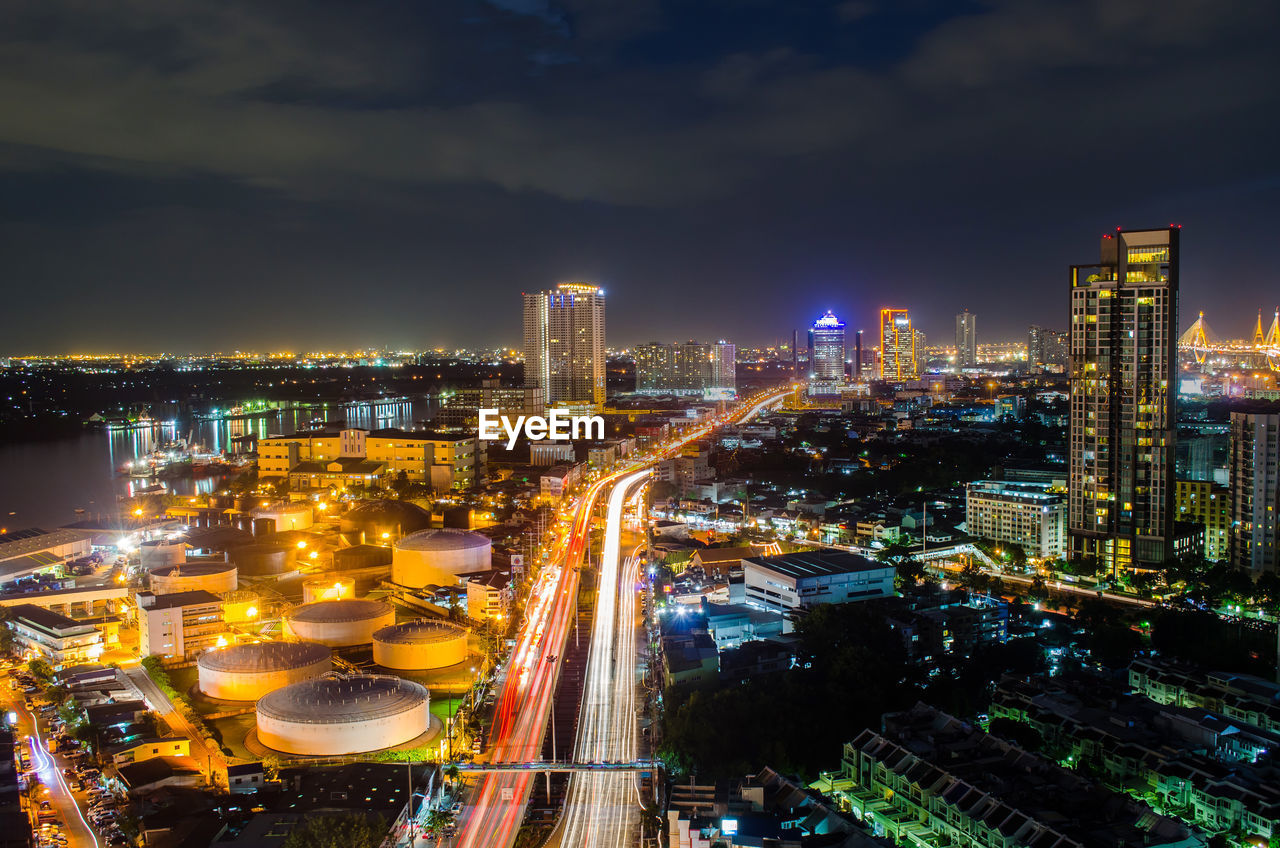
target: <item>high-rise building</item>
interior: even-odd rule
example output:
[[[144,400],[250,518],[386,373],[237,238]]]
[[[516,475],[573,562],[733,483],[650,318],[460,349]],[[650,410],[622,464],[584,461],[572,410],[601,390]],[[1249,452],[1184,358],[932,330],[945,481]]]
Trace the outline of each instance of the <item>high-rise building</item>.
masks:
[[[880,377],[884,380],[918,380],[919,372],[917,360],[916,338],[906,309],[885,308],[880,311]]]
[[[640,345],[635,349],[636,391],[644,394],[711,395],[724,396],[733,393],[736,383],[736,346],[724,341],[709,344],[690,341],[673,344],[656,342]]]
[[[864,330],[857,330],[855,336],[855,350],[852,374],[853,379],[859,381],[863,380],[863,340]]]
[[[967,368],[976,367],[977,360],[976,316],[966,310],[961,314],[957,314],[955,334],[957,353],[956,365],[960,368]]]
[[[524,294],[525,385],[541,389],[548,405],[601,406],[605,399],[605,300],[603,290],[593,284],[574,282],[561,284],[554,290]]]
[[[1102,237],[1100,263],[1070,267],[1070,300],[1069,539],[1072,558],[1095,558],[1099,568],[1114,574],[1131,567],[1159,567],[1174,555],[1177,360],[1176,355],[1179,272],[1179,232],[1178,228],[1110,232]]]
[[[1037,325],[1031,325],[1028,332],[1027,353],[1027,363],[1030,370],[1042,370],[1049,366],[1065,367],[1068,359],[1069,341],[1069,334],[1064,331],[1051,330]]]
[[[1280,413],[1232,411],[1230,425],[1230,518],[1231,522],[1230,559],[1234,566],[1248,570],[1255,578],[1263,572],[1276,571],[1280,555]]]
[[[845,376],[845,325],[829,310],[815,321],[808,334],[809,356],[810,392],[815,394],[838,393]]]
[[[1205,558],[1210,561],[1228,560],[1231,534],[1231,490],[1227,487],[1218,485],[1208,480],[1178,480],[1176,484],[1176,509],[1179,520],[1203,527]]]

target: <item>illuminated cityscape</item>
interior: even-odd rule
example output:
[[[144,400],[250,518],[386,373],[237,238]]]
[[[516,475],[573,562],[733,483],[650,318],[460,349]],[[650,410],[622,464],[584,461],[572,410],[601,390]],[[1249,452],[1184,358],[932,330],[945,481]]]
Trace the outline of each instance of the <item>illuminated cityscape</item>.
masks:
[[[1274,4],[760,2],[751,4],[478,0],[412,4],[131,3],[127,9],[45,0],[6,10],[0,159],[5,284],[0,305],[0,848],[1277,848],[1280,844],[1280,310],[1271,294],[1280,8]]]

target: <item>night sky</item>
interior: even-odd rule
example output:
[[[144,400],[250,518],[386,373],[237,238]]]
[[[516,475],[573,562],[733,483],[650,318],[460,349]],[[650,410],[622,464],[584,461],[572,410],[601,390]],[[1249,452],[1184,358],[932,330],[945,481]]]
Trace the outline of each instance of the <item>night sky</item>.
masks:
[[[313,3],[188,0],[7,0],[0,11],[0,270],[0,353],[519,345],[521,292],[579,278],[607,288],[609,344],[725,336],[743,345],[782,340],[829,308],[869,331],[881,306],[906,306],[933,342],[952,338],[956,311],[976,311],[980,342],[1023,338],[1028,322],[1066,327],[1066,265],[1096,260],[1098,236],[1107,229],[1183,224],[1183,326],[1202,308],[1218,332],[1240,336],[1280,301],[1274,251],[1280,216],[1280,5],[1272,0],[991,0],[695,1],[505,0]]]

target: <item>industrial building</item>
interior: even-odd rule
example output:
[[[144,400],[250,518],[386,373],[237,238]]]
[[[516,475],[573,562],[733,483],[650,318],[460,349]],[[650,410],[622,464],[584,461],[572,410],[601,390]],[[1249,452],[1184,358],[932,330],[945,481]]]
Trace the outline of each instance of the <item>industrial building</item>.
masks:
[[[819,549],[772,556],[743,558],[745,600],[750,604],[777,611],[805,609],[824,603],[841,603],[894,595],[895,567],[848,552]]]
[[[1020,546],[1029,558],[1057,559],[1065,555],[1066,547],[1066,498],[1046,484],[986,480],[969,483],[966,488],[966,507],[965,530],[969,535],[1002,543],[1012,543]]]
[[[46,660],[56,670],[98,659],[103,650],[103,635],[92,623],[80,622],[50,610],[31,604],[19,604],[9,608],[9,617],[6,623],[13,633],[15,645],[23,655],[38,656]]]
[[[46,531],[37,527],[0,534],[0,580],[9,581],[45,570],[68,560],[88,555],[92,549],[91,541],[93,534],[87,531],[68,529]]]
[[[291,684],[263,696],[256,704],[257,738],[263,745],[280,752],[305,755],[334,756],[381,750],[408,742],[426,733],[430,727],[429,696],[424,686],[392,676],[372,675],[347,676],[331,672],[318,678]]]
[[[398,670],[420,670],[441,668],[458,664],[466,660],[468,632],[462,628],[444,621],[428,619],[418,620],[385,627],[373,633],[373,660],[380,667]]]
[[[420,588],[430,585],[444,586],[457,584],[460,574],[486,570],[491,567],[492,541],[480,533],[457,529],[421,530],[395,542],[393,546],[392,582],[411,588]]]
[[[151,592],[157,595],[171,594],[180,592],[201,590],[215,594],[220,594],[236,591],[238,584],[238,571],[234,563],[192,563],[162,566],[150,572],[149,576]]]
[[[427,484],[437,491],[467,488],[485,479],[485,445],[474,435],[466,435],[385,429],[344,428],[266,437],[259,440],[259,475],[264,478],[288,479],[291,485],[301,489],[343,488],[350,485],[366,485],[403,472],[408,480]]]
[[[329,600],[303,604],[288,611],[284,617],[284,632],[289,636],[333,647],[345,647],[370,644],[375,631],[394,623],[395,615],[394,609],[388,602],[366,599]]]
[[[332,651],[323,645],[310,642],[263,642],[237,645],[205,652],[197,659],[199,690],[214,699],[236,701],[255,701],[270,692],[288,685],[317,677],[332,669]]]
[[[197,590],[160,595],[150,592],[137,592],[139,633],[139,652],[141,656],[157,655],[163,657],[194,658],[204,651],[215,646],[219,637],[225,634],[225,626],[222,599],[206,591]]]

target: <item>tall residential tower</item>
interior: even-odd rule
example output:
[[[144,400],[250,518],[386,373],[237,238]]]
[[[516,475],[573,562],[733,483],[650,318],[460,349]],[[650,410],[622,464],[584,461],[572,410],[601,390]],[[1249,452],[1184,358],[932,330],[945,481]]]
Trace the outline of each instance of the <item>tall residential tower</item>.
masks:
[[[976,367],[977,360],[976,316],[966,309],[962,314],[957,314],[955,321],[955,337],[957,353],[956,368],[969,368]]]
[[[1179,266],[1179,232],[1178,228],[1110,232],[1102,237],[1100,263],[1070,267],[1070,363],[1069,498],[1068,525],[1072,558],[1092,557],[1111,574],[1133,567],[1157,568],[1173,556],[1175,487],[1177,362],[1176,355]]]
[[[524,294],[525,386],[540,388],[548,405],[599,406],[605,402],[605,302],[603,290],[593,284],[574,282],[561,284],[554,290]]]

